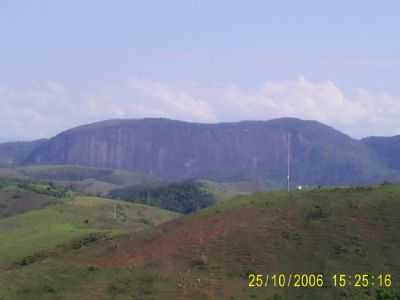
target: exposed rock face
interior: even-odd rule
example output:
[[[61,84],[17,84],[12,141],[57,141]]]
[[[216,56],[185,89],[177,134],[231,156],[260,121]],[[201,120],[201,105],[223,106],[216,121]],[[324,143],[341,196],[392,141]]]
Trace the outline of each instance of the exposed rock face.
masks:
[[[27,156],[39,146],[47,140],[38,140],[30,142],[18,142],[0,143],[0,167],[10,167],[18,165],[27,158]]]
[[[390,137],[369,137],[362,140],[362,142],[366,144],[370,149],[372,149],[385,164],[388,167],[400,171],[400,135],[396,136]]]
[[[161,119],[123,120],[111,120],[78,127],[61,133],[40,146],[25,160],[25,164],[75,164],[106,168],[126,169],[164,178],[175,179],[202,177],[226,179],[263,178],[281,183],[286,180],[288,140],[287,135],[291,135],[293,176],[294,181],[304,184],[346,184],[371,180],[375,177],[386,176],[386,170],[364,144],[318,122],[287,118],[268,121],[246,121],[235,123],[205,124],[191,123]]]

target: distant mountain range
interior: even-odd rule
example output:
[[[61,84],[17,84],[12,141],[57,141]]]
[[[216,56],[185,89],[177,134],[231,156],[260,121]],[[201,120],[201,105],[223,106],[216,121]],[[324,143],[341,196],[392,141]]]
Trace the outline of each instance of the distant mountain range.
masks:
[[[0,144],[0,163],[4,166],[37,165],[78,165],[112,169],[123,169],[171,180],[179,180],[191,178],[201,178],[224,181],[261,180],[273,186],[282,186],[286,183],[288,147],[288,135],[291,143],[290,157],[293,184],[312,185],[353,185],[399,179],[400,167],[400,159],[397,154],[400,149],[400,137],[386,138],[376,137],[356,140],[330,127],[315,121],[308,121],[291,118],[283,118],[267,121],[245,121],[233,123],[203,124],[161,119],[110,120],[77,127],[61,133],[51,139],[25,143],[14,143]]]
[[[19,165],[26,160],[27,156],[28,156],[37,148],[47,140],[44,139],[30,142],[18,142],[0,143],[0,167],[9,167]]]
[[[362,142],[375,152],[385,165],[393,169],[400,171],[400,135],[396,136],[390,137],[369,137],[361,140]]]

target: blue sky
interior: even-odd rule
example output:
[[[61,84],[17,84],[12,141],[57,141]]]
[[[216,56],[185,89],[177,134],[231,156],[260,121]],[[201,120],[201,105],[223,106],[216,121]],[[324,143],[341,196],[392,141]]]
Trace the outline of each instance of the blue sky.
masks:
[[[209,122],[228,121],[243,119],[265,119],[288,116],[320,120],[353,136],[400,134],[400,122],[395,112],[400,106],[400,76],[399,1],[286,1],[102,1],[80,0],[58,1],[2,0],[0,4],[0,108],[3,112],[0,140],[30,139],[51,136],[69,127],[106,118],[160,116],[188,120]]]

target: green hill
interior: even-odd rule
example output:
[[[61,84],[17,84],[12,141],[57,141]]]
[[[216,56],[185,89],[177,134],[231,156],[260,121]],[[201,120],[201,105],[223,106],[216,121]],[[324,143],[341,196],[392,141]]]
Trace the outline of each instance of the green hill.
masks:
[[[186,214],[209,206],[215,203],[215,198],[208,190],[206,186],[200,182],[192,181],[186,181],[182,182],[163,185],[145,185],[129,186],[111,191],[108,195],[111,198],[123,200],[135,203],[140,203]]]
[[[0,218],[7,217],[26,212],[31,210],[45,207],[50,204],[56,203],[71,195],[67,190],[61,187],[57,187],[51,184],[41,183],[37,183],[26,181],[8,179],[0,179]]]
[[[46,208],[36,209],[11,217],[0,219],[0,267],[13,263],[29,260],[33,260],[37,257],[41,258],[48,255],[47,251],[53,251],[56,246],[63,246],[70,242],[80,243],[80,239],[96,240],[100,238],[110,237],[124,233],[147,229],[177,217],[177,214],[159,209],[137,204],[133,204],[101,198],[91,197],[74,196],[57,201],[48,201]],[[19,198],[18,201],[44,203],[48,200],[48,195],[41,195],[43,199],[39,199],[39,194],[34,198]],[[32,194],[26,193],[23,197],[28,197]]]
[[[40,262],[10,269],[0,275],[0,285],[8,287],[0,291],[0,298],[11,299],[196,299],[350,299],[399,299],[400,261],[397,254],[400,247],[400,187],[390,185],[374,188],[331,189],[289,193],[277,192],[255,194],[221,202],[212,207],[144,231],[94,243],[78,249],[67,250],[57,256],[51,256]],[[326,288],[248,288],[250,273],[261,274],[324,274]],[[347,288],[332,287],[332,274],[358,274],[369,274],[369,287],[350,287],[350,280],[346,278]],[[379,276],[379,274],[391,274],[391,288],[380,288],[377,279],[372,280],[372,275]]]

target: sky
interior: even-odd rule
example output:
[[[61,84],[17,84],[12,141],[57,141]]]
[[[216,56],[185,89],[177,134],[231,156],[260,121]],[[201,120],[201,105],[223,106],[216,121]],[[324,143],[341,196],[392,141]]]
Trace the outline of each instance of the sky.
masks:
[[[400,135],[400,31],[400,1],[342,0],[210,1],[170,1],[35,0],[0,0],[0,141],[30,140],[50,137],[72,127],[105,119],[159,117],[207,123],[256,119],[263,120],[284,117],[318,120],[356,138],[374,135]]]

